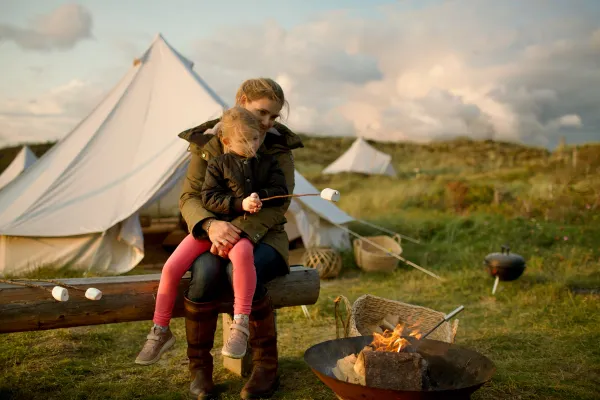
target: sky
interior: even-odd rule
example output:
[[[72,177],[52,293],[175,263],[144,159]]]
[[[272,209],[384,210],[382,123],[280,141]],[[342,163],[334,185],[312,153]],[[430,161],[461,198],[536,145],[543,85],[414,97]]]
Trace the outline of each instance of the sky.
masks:
[[[71,2],[56,0],[1,0],[0,11],[0,146],[60,139],[78,124],[131,67],[133,59],[144,52],[159,31],[181,54],[194,61],[194,70],[230,105],[238,85],[247,78],[269,75],[283,86],[291,109],[284,122],[295,131],[324,135],[361,136],[375,140],[424,142],[461,136],[509,141],[553,148],[562,136],[571,144],[600,140],[600,0],[508,0],[503,2],[486,0],[290,0],[277,2],[269,0],[219,2],[195,0],[103,0]]]

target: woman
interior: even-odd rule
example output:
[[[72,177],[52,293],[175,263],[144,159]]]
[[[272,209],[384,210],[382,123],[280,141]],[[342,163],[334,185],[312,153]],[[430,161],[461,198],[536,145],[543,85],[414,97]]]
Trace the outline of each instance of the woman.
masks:
[[[189,364],[192,379],[190,393],[200,399],[211,397],[215,392],[212,378],[213,360],[211,355],[218,314],[219,298],[224,290],[230,290],[232,267],[226,258],[233,245],[238,242],[242,231],[255,243],[254,253],[257,283],[250,316],[250,345],[252,353],[253,371],[241,394],[242,399],[263,398],[270,397],[279,386],[278,369],[277,337],[272,303],[264,285],[275,277],[289,273],[288,256],[289,241],[284,226],[286,220],[284,215],[291,201],[286,200],[282,206],[265,208],[258,213],[240,217],[230,222],[218,220],[214,215],[203,208],[199,197],[208,160],[223,153],[223,147],[216,134],[219,120],[213,120],[181,133],[180,137],[190,142],[191,159],[180,200],[181,211],[191,233],[196,237],[208,237],[212,243],[211,252],[198,257],[192,267],[192,280],[184,302]],[[275,122],[286,103],[282,88],[272,79],[259,78],[246,81],[241,85],[236,95],[236,104],[247,109],[257,117],[265,134],[259,153],[272,155],[277,161],[285,176],[288,193],[294,193],[294,166],[292,149],[303,147],[300,138],[283,125]]]

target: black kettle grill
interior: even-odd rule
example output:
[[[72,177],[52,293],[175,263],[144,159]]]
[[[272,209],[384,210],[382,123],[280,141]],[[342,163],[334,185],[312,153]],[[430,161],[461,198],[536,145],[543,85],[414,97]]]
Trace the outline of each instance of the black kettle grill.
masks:
[[[512,281],[518,279],[523,273],[526,267],[526,263],[523,257],[514,253],[510,253],[510,249],[508,245],[502,245],[500,253],[492,253],[486,256],[484,260],[485,268],[490,275],[495,278],[494,287],[491,294],[495,294],[497,287],[499,281]]]

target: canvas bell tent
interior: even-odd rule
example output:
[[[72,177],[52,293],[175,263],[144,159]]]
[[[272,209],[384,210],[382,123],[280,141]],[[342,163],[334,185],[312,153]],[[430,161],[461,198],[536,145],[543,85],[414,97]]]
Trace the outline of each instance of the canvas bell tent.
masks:
[[[27,169],[37,161],[37,156],[33,152],[28,146],[24,146],[17,155],[8,167],[4,170],[0,176],[0,190],[6,186],[24,171]]]
[[[42,266],[58,268],[66,266],[76,269],[115,274],[127,272],[136,266],[144,257],[144,241],[139,219],[140,211],[152,212],[160,200],[159,213],[176,213],[181,185],[189,160],[188,143],[178,137],[178,133],[221,115],[226,105],[193,70],[193,64],[169,45],[161,35],[157,35],[148,50],[136,60],[122,79],[93,111],[40,159],[0,192],[0,275],[16,275]],[[340,232],[334,234],[331,223],[349,222],[351,218],[323,199],[293,201],[301,216],[293,219],[308,240],[316,243],[345,242]],[[320,230],[316,234],[305,227],[303,222],[315,217],[319,216]],[[296,174],[298,182],[302,182],[301,174]]]
[[[392,164],[392,160],[391,156],[376,149],[366,142],[363,138],[359,137],[354,142],[348,150],[322,171],[323,174],[335,174],[343,172],[350,172],[361,173],[371,175],[385,175],[395,177],[396,173]]]
[[[133,268],[144,257],[143,239],[137,211],[170,190],[183,174],[188,160],[187,143],[176,135],[180,132],[221,114],[225,104],[192,69],[193,64],[170,46],[161,35],[157,35],[148,50],[136,60],[122,79],[90,114],[41,158],[0,193],[0,274],[16,274],[41,266],[70,266],[112,273],[123,273]]]

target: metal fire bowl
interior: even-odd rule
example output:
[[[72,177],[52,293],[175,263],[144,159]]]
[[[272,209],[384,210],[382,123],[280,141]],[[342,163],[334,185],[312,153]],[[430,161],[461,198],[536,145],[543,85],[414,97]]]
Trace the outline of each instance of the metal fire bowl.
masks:
[[[490,380],[496,369],[492,361],[486,357],[472,350],[455,345],[439,341],[427,339],[422,340],[417,352],[427,360],[429,367],[429,376],[433,389],[424,391],[404,391],[379,389],[341,381],[336,378],[332,372],[338,360],[351,354],[360,352],[363,348],[372,342],[374,336],[358,336],[322,342],[309,348],[304,355],[304,359],[319,379],[335,392],[340,399],[347,400],[426,399],[469,399],[472,393]],[[411,337],[404,337],[412,343],[417,342]]]

